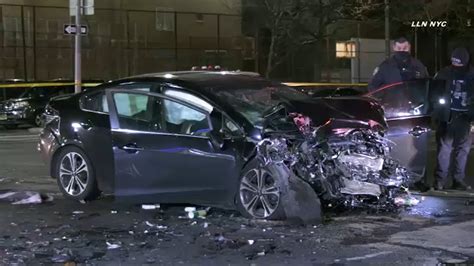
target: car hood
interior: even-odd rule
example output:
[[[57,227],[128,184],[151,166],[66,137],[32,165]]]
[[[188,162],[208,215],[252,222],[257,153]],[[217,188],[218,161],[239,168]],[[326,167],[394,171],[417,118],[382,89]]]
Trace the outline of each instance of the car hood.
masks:
[[[387,124],[384,115],[382,107],[373,99],[365,97],[329,97],[325,98],[312,98],[305,100],[289,101],[290,107],[288,111],[300,113],[311,118],[312,122],[314,126],[319,126],[331,121],[334,127],[370,128],[377,124],[383,128],[387,128]]]

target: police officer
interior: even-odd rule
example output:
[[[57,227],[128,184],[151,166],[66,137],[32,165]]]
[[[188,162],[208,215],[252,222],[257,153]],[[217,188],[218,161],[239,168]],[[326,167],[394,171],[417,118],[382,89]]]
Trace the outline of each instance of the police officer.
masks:
[[[474,94],[474,69],[469,64],[469,52],[464,48],[455,48],[451,55],[451,65],[443,69],[436,74],[435,79],[447,81],[444,90],[440,97],[434,105],[433,117],[438,124],[437,133],[438,150],[437,157],[437,164],[435,172],[435,189],[440,190],[444,189],[448,177],[452,159],[453,188],[461,190],[471,189],[464,183],[465,173],[465,168],[472,141],[470,130],[472,120],[474,112],[474,105],[472,102]]]
[[[426,67],[418,60],[412,57],[410,53],[411,46],[406,38],[401,37],[395,40],[392,47],[393,51],[393,55],[381,63],[374,71],[373,76],[368,86],[368,90],[372,91],[386,85],[398,82],[425,78],[429,77]]]

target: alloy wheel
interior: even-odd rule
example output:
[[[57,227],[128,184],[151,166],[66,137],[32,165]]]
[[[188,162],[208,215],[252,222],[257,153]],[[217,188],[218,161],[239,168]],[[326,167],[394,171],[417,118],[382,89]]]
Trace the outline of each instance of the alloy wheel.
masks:
[[[68,152],[63,158],[60,163],[59,176],[61,184],[65,192],[72,196],[76,196],[82,194],[85,190],[87,186],[89,175],[89,171],[87,163],[83,157],[79,153],[73,152]]]
[[[42,119],[40,114],[39,114],[35,116],[35,125],[39,127],[42,127],[43,125]]]
[[[240,185],[240,198],[242,205],[249,214],[256,218],[266,218],[272,215],[278,207],[280,203],[280,190],[277,185],[275,179],[271,174],[271,173],[263,169],[251,169],[242,177]]]

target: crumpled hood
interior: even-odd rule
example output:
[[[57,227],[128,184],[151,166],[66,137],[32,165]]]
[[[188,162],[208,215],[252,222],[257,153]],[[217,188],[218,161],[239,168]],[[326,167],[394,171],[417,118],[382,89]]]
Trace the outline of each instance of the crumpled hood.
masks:
[[[373,99],[365,97],[332,97],[330,98],[312,98],[302,101],[290,101],[292,112],[300,113],[311,118],[314,126],[323,125],[331,119],[335,127],[352,127],[356,128],[361,127],[369,128],[377,124],[384,128],[387,128],[387,124],[385,120],[382,107]]]

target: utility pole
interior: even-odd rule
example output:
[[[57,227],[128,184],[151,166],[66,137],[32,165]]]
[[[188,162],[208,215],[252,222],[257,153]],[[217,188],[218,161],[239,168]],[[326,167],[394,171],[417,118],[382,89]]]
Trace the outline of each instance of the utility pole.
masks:
[[[390,57],[390,35],[389,14],[390,7],[389,9],[389,0],[384,0],[385,6],[385,55],[387,58]]]
[[[77,93],[81,92],[81,38],[81,12],[82,6],[81,4],[82,0],[76,0],[76,7],[75,22],[76,26],[75,39],[75,93]]]

